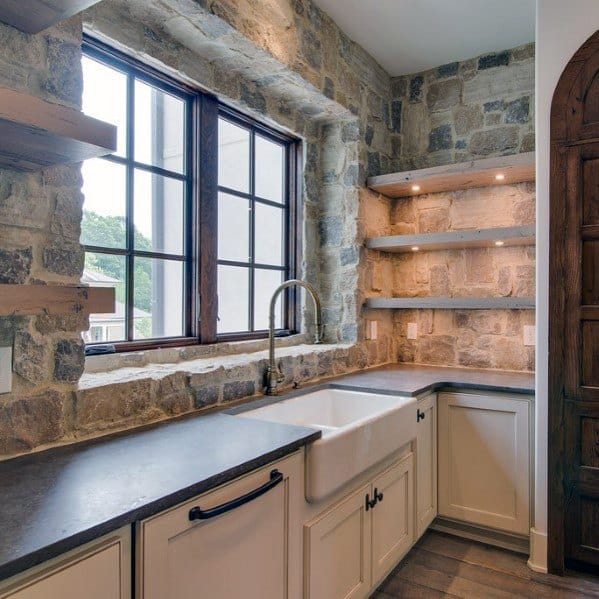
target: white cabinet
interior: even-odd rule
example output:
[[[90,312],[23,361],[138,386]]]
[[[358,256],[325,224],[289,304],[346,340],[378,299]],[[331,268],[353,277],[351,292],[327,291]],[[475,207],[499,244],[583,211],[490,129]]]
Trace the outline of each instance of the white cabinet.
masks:
[[[379,498],[375,508],[371,511],[372,525],[372,575],[373,583],[377,583],[385,577],[408,551],[414,542],[414,506],[413,457],[409,456],[375,478],[373,482],[372,496]]]
[[[308,599],[351,599],[367,597],[372,590],[391,570],[412,546],[414,539],[413,515],[414,511],[413,455],[410,453],[362,486],[356,491],[305,526],[305,579],[304,596]]]
[[[16,577],[0,583],[0,599],[6,599],[86,599],[129,599],[131,595],[131,529],[128,527],[86,545]]]
[[[437,515],[437,417],[436,394],[432,394],[418,400],[418,420],[416,444],[416,504],[417,508],[416,525],[416,534],[417,538],[423,535]]]
[[[305,566],[307,575],[306,580],[305,597],[310,599],[341,598],[347,599],[366,596],[371,586],[370,562],[371,558],[371,516],[366,510],[366,495],[371,494],[371,484],[366,484],[305,528],[306,555]]]
[[[530,478],[531,466],[530,403],[529,398],[496,394],[440,393],[438,397],[439,419],[438,435],[439,447],[439,515],[504,531],[521,534],[528,534],[530,525]]]
[[[297,586],[302,584],[288,566],[291,561],[301,564],[301,530],[295,497],[301,497],[301,490],[294,486],[302,483],[302,454],[298,453],[251,473],[217,489],[148,519],[140,523],[137,542],[137,599],[186,599],[242,597],[249,599],[282,599],[290,596],[290,582]]]

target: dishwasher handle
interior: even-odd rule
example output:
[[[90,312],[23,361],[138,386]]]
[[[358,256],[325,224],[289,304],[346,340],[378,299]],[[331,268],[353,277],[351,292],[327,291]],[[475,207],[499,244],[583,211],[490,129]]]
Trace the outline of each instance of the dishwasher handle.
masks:
[[[270,472],[270,480],[261,486],[237,498],[208,510],[202,510],[199,506],[191,509],[189,513],[189,521],[200,520],[207,520],[235,509],[250,502],[266,493],[281,483],[284,478],[284,474],[275,469]]]

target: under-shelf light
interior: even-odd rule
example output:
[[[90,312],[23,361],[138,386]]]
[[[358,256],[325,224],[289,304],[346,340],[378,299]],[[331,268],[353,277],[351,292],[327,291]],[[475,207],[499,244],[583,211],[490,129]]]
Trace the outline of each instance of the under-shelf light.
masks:
[[[417,246],[412,246],[411,249],[411,251],[416,252],[418,252],[420,248]]]
[[[495,175],[495,179],[498,181],[504,181],[505,179],[505,174],[501,173],[499,173]]]
[[[500,247],[504,246],[504,241],[498,240],[494,242],[494,243],[496,247]]]
[[[413,192],[419,192],[421,189],[420,185],[414,184],[411,188]]]

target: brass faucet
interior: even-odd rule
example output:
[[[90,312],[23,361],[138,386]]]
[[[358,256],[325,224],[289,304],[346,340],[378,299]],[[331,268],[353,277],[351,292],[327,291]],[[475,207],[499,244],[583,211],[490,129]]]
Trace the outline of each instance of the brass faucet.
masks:
[[[313,299],[315,308],[316,330],[316,336],[315,343],[318,344],[322,343],[322,312],[320,299],[316,290],[311,284],[305,281],[297,279],[292,279],[284,282],[275,290],[270,301],[269,316],[269,364],[266,374],[266,395],[277,395],[278,391],[276,387],[284,380],[284,376],[275,363],[275,341],[274,337],[275,321],[275,309],[277,298],[283,290],[292,286],[299,286],[304,288],[309,292]]]

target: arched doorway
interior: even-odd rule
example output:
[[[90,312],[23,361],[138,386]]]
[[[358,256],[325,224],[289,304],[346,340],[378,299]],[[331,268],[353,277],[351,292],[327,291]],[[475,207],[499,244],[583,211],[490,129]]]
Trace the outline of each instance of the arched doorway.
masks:
[[[551,572],[562,573],[565,565],[599,570],[599,30],[577,52],[562,74],[553,99],[551,119],[550,264],[549,333],[549,479],[548,565]]]

